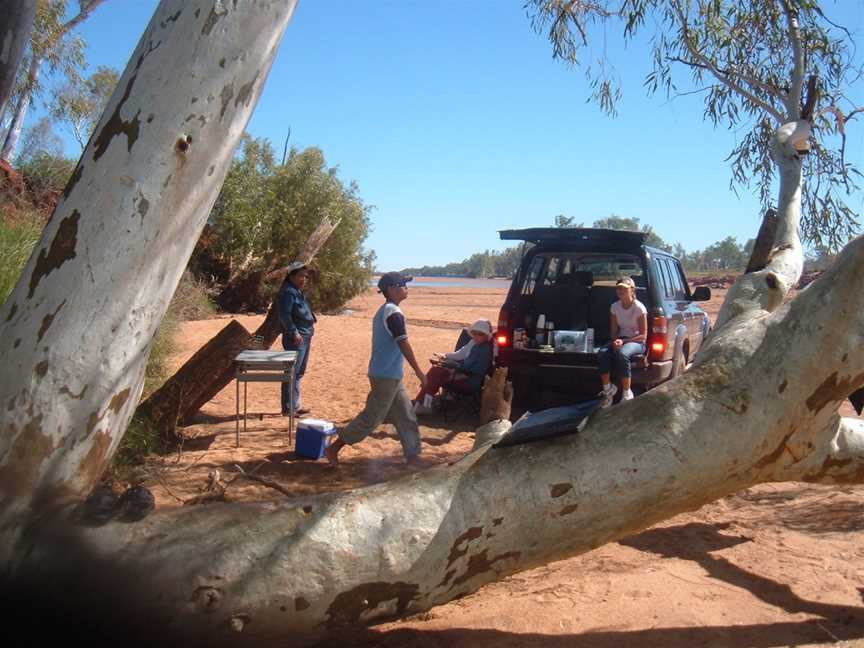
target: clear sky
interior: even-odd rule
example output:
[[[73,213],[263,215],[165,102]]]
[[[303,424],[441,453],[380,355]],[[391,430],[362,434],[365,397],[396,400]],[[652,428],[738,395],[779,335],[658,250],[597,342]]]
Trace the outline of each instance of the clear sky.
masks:
[[[253,136],[270,138],[279,151],[290,126],[293,146],[321,146],[330,165],[338,165],[343,181],[357,180],[363,200],[372,205],[373,230],[366,244],[377,252],[379,270],[458,261],[482,249],[504,247],[496,232],[503,228],[551,225],[555,214],[563,213],[587,224],[611,213],[640,218],[669,242],[680,242],[691,251],[732,234],[742,242],[754,235],[759,223],[759,202],[746,191],[738,199],[729,188],[730,171],[724,160],[741,133],[717,131],[703,121],[701,97],[688,96],[669,101],[663,95],[647,99],[641,85],[647,66],[646,50],[635,44],[625,49],[617,32],[608,33],[605,45],[624,83],[624,96],[616,119],[608,118],[592,103],[582,74],[552,60],[550,43],[532,30],[520,0],[376,0],[304,0],[299,4],[248,130]],[[156,0],[108,0],[79,30],[88,43],[89,64],[123,68],[157,4]],[[860,37],[864,30],[864,9],[860,0],[826,2],[830,14]],[[846,157],[864,164],[864,120],[851,125]],[[860,214],[864,201],[860,192],[849,203]],[[67,153],[78,155],[77,145],[67,137]],[[864,91],[855,93],[864,106]]]

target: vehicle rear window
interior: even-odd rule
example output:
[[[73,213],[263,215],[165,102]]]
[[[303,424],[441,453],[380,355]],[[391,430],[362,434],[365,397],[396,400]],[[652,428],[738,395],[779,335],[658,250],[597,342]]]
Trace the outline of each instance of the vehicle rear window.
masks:
[[[533,294],[538,283],[545,287],[565,286],[580,283],[575,273],[592,272],[594,285],[605,285],[614,286],[617,280],[624,276],[631,276],[638,287],[646,287],[646,281],[640,259],[634,255],[601,253],[563,253],[559,254],[539,254],[534,257],[524,279],[520,292],[524,295]]]

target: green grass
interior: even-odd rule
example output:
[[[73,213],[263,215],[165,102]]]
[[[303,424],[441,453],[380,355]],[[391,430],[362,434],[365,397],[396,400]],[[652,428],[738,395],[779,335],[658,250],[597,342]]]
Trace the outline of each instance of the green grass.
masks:
[[[24,221],[19,224],[13,225],[7,224],[0,219],[0,303],[5,302],[15,285],[34,247],[38,241],[42,230],[41,224],[36,222]]]

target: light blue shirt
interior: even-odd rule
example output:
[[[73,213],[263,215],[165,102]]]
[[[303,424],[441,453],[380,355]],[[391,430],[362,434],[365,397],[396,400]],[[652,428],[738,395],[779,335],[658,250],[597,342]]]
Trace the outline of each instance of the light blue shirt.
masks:
[[[387,302],[379,308],[373,320],[372,353],[369,364],[368,375],[374,378],[399,379],[403,378],[404,368],[403,356],[398,342],[407,338],[407,333],[405,329],[404,316],[397,305],[391,302]]]

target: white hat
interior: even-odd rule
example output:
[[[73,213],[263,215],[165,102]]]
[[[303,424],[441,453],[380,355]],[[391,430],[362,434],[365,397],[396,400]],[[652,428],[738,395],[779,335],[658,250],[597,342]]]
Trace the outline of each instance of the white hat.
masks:
[[[287,267],[288,274],[294,272],[307,266],[308,264],[302,261],[294,261],[289,263]]]
[[[469,329],[469,332],[475,332],[482,333],[486,335],[491,337],[492,333],[492,329],[491,324],[488,320],[478,320],[473,323]]]

